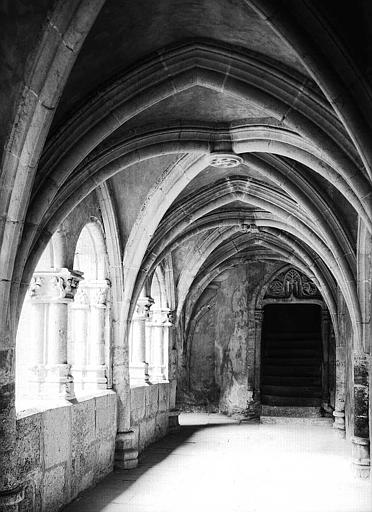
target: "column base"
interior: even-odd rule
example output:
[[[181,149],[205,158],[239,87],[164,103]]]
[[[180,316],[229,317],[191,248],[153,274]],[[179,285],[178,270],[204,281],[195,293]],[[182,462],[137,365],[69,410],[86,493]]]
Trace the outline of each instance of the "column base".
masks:
[[[118,433],[116,438],[115,445],[115,452],[114,465],[115,469],[126,469],[124,470],[134,469],[138,464],[138,454],[137,441],[136,436],[134,431],[130,430],[131,431],[122,432]]]
[[[150,374],[149,378],[149,382],[152,384],[158,384],[165,383],[169,382],[165,377],[164,375],[154,375]]]
[[[72,370],[74,381],[75,392],[90,392],[98,390],[103,390],[107,389],[106,367],[104,365],[100,366],[73,367]]]
[[[370,475],[370,443],[369,439],[354,436],[352,439],[352,457],[353,471],[355,475],[359,478],[364,479],[368,479]]]
[[[180,430],[179,417],[179,415],[181,411],[178,409],[173,409],[168,412],[168,421],[169,419],[168,426],[168,431],[171,432],[176,432]]]
[[[47,367],[47,376],[45,380],[44,386],[44,390],[42,394],[47,398],[57,397],[66,399],[70,400],[75,398],[74,385],[74,381],[72,376],[70,372],[71,365],[67,364],[60,364],[56,365]]]
[[[136,363],[130,364],[130,386],[141,386],[149,384],[148,363],[144,362]]]
[[[44,364],[37,364],[31,367],[27,367],[23,366],[20,370],[20,375],[26,375],[26,378],[22,384],[19,391],[21,396],[28,399],[35,399],[35,397],[38,397],[43,394],[45,386],[45,380],[47,375],[47,371]]]
[[[18,505],[24,498],[24,486],[20,486],[14,489],[4,491],[0,491],[0,511],[5,512],[14,512],[18,511]]]

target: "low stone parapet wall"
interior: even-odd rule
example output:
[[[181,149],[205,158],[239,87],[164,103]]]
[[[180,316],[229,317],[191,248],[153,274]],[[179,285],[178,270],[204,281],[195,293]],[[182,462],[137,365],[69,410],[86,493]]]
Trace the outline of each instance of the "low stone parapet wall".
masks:
[[[16,454],[23,481],[26,482],[25,499],[19,506],[20,512],[39,510],[46,512],[52,512],[60,510],[62,506],[68,503],[84,490],[96,483],[113,470],[113,466],[116,430],[117,424],[116,411],[117,403],[116,394],[112,391],[105,391],[94,396],[81,398],[71,401],[60,400],[52,405],[47,402],[41,402],[32,409],[20,413],[17,422],[18,441]]]
[[[131,388],[131,427],[134,431],[138,442],[138,449],[139,453],[143,451],[146,446],[165,436],[168,430],[169,420],[170,398],[170,384],[167,382]]]

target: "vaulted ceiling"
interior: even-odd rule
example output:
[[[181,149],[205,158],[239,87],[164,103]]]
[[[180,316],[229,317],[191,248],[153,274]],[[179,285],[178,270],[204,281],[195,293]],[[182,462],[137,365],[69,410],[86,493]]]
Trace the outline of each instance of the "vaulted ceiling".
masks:
[[[337,2],[211,0],[200,1],[168,0],[109,0],[90,4],[86,12],[95,20],[87,35],[55,106],[52,121],[36,172],[18,258],[18,280],[26,282],[47,240],[72,209],[104,181],[109,185],[122,239],[127,302],[133,305],[147,275],[170,253],[178,264],[177,278],[179,309],[193,283],[205,274],[247,255],[271,259],[291,259],[314,279],[333,312],[339,289],[343,294],[357,324],[360,316],[356,287],[356,262],[358,223],[361,219],[370,230],[372,220],[370,154],[367,142],[371,118],[367,99],[371,48],[368,23],[353,40],[357,19],[347,17],[345,7]],[[32,6],[20,1],[8,6],[9,15],[18,18],[14,28],[7,28],[4,41],[18,33],[23,35],[6,65],[5,82],[19,83],[25,70],[13,65],[13,59],[27,53],[27,46],[34,44],[50,4],[44,1]],[[358,40],[364,48],[351,65],[347,55],[354,56]],[[371,8],[361,3],[360,10],[368,20],[372,15]],[[68,51],[74,42],[63,41]],[[4,106],[3,119],[11,116]],[[75,38],[83,31],[76,25]],[[187,267],[190,278],[181,275]],[[33,32],[25,30],[32,21]]]

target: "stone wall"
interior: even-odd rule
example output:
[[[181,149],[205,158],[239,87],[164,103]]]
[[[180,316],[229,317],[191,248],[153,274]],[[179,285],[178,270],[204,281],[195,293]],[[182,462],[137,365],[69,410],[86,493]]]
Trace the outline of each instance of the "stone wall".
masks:
[[[38,511],[47,512],[58,511],[85,489],[95,484],[113,469],[116,426],[116,394],[112,391],[105,391],[94,397],[81,398],[73,402],[61,401],[52,408],[45,410],[31,411],[20,414],[17,423],[17,458],[22,480],[26,482],[26,498],[20,506],[20,512]],[[52,407],[48,402],[47,407]]]
[[[264,302],[261,297],[262,287],[283,264],[279,262],[252,261],[234,266],[220,274],[203,292],[193,308],[187,303],[185,317],[187,338],[183,343],[182,351],[179,345],[179,378],[177,386],[177,405],[183,410],[219,411],[226,414],[248,417],[258,416],[260,408],[260,377],[261,367],[260,344]],[[333,330],[329,327],[326,332],[330,343],[327,374],[330,380],[325,402],[330,398],[330,405],[335,409],[335,360],[336,356]],[[345,337],[351,337],[350,326],[344,318]],[[344,398],[345,391],[342,385],[340,391]],[[348,388],[349,392],[353,388],[349,382]],[[179,341],[183,337],[178,333]]]
[[[181,409],[192,410],[203,409],[209,411],[219,410],[227,414],[249,415],[254,404],[253,392],[255,375],[255,312],[257,295],[266,279],[275,270],[278,265],[262,262],[254,262],[247,264],[241,264],[225,272],[203,293],[194,309],[193,316],[197,319],[188,331],[186,363],[189,371],[179,373],[185,376],[178,384],[178,402]]]
[[[145,447],[166,435],[168,428],[168,415],[170,407],[170,390],[171,388],[169,382],[136,387],[131,388],[131,429],[133,429],[137,440],[139,453],[143,451]]]

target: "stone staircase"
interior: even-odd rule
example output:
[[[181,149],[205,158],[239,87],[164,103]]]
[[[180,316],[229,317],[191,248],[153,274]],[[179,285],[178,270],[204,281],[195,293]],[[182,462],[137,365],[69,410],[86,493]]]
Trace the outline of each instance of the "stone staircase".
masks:
[[[321,403],[321,341],[319,332],[301,332],[276,332],[274,336],[268,333],[265,338],[265,347],[262,362],[261,400],[264,405],[275,406],[308,407],[320,407]]]

